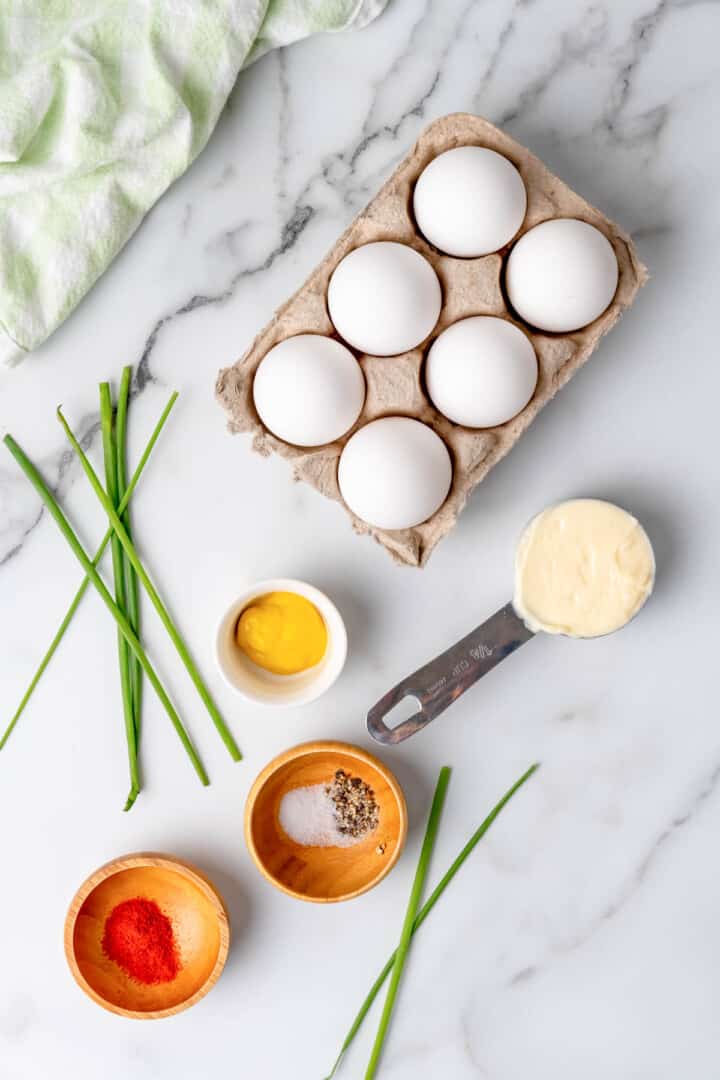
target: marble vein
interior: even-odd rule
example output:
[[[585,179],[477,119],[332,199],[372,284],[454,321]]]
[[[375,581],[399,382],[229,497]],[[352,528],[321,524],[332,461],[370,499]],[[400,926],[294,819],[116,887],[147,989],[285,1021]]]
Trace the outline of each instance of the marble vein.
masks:
[[[60,500],[72,482],[75,473],[79,471],[73,450],[68,447],[62,449],[57,455],[51,456],[48,462],[39,464],[46,480],[49,474],[54,474],[54,480],[47,483],[55,497]],[[0,532],[0,537],[5,532],[13,533],[13,524],[20,534],[19,538],[10,540],[9,546],[4,552],[0,552],[0,569],[4,568],[20,554],[27,540],[34,532],[45,516],[45,507],[41,503],[28,520],[15,522],[11,518],[6,527]],[[91,414],[83,417],[73,426],[82,447],[87,453],[100,431],[100,422],[97,414]],[[27,483],[17,467],[21,484]],[[4,474],[0,473],[0,492],[3,488],[2,479]]]
[[[280,102],[278,119],[277,158],[277,163],[275,171],[275,181],[279,205],[281,209],[287,199],[287,171],[291,158],[289,139],[292,129],[292,118],[290,84],[288,76],[286,50],[282,49],[277,51],[277,65]]]
[[[382,99],[394,91],[395,80],[402,75],[404,67],[418,46],[418,38],[422,27],[432,12],[432,4],[426,5],[422,14],[410,29],[405,47],[394,60],[381,80],[376,83],[359,135],[354,146],[333,156],[333,161],[347,165],[346,184],[339,189],[346,205],[357,210],[357,205],[353,197],[360,191],[364,191],[368,180],[358,189],[349,189],[348,181],[357,179],[356,172],[362,157],[378,140],[386,138],[395,149],[407,120],[424,118],[429,104],[435,95],[443,77],[446,63],[454,46],[460,39],[470,15],[477,6],[472,0],[461,8],[448,37],[436,54],[427,77],[426,88],[419,97],[403,110],[393,123],[379,121],[376,115],[379,111]],[[325,167],[324,175],[330,184],[330,168]],[[394,159],[384,161],[383,169],[387,169]]]
[[[716,793],[720,784],[720,763],[718,763],[689,801],[686,807],[674,816],[658,833],[649,848],[615,898],[583,928],[561,943],[551,945],[548,950],[548,959],[519,968],[508,979],[506,985],[510,988],[527,983],[546,971],[549,963],[556,955],[566,955],[580,949],[603,927],[622,914],[629,902],[634,899],[642,887],[648,880],[656,864],[663,856],[669,844],[680,831],[690,826]]]
[[[584,61],[601,48],[607,39],[608,16],[606,11],[597,7],[593,7],[583,13],[574,26],[561,35],[554,55],[546,66],[518,93],[514,97],[514,104],[503,112],[495,122],[501,127],[510,127],[530,110],[537,108],[542,97],[559,76],[577,63]],[[476,96],[476,109],[480,102]],[[500,60],[498,56],[496,66]]]
[[[504,57],[506,49],[516,30],[516,18],[519,10],[530,5],[533,0],[515,0],[510,13],[501,29],[477,90],[474,94],[471,111],[482,111],[483,96],[491,84],[496,73]]]
[[[227,303],[234,295],[241,282],[271,268],[275,262],[293,248],[302,233],[315,215],[313,206],[296,203],[291,214],[282,227],[279,243],[260,261],[253,265],[242,268],[233,275],[228,285],[214,293],[196,294],[173,311],[159,318],[147,338],[137,367],[135,380],[139,390],[143,390],[147,384],[158,381],[150,369],[150,359],[162,330],[176,319],[191,313],[200,308]]]
[[[625,146],[648,141],[655,143],[666,125],[669,115],[669,105],[663,104],[634,117],[626,118],[622,116],[631,98],[634,80],[637,72],[652,46],[653,41],[672,6],[665,0],[660,0],[650,11],[634,20],[631,25],[627,45],[619,52],[620,66],[610,90],[608,101],[601,118],[599,126],[605,129],[612,139]]]

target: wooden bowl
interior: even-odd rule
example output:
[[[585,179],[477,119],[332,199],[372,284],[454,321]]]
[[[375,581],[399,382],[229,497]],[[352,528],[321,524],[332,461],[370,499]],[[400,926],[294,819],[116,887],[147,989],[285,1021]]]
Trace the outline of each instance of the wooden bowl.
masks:
[[[347,900],[367,892],[387,875],[399,858],[407,836],[407,808],[402,789],[391,771],[374,756],[353,745],[331,741],[319,741],[302,744],[276,757],[262,770],[250,790],[245,809],[245,832],[248,848],[261,873],[277,888],[299,899],[323,903]],[[370,836],[349,847],[315,847],[300,845],[287,836],[279,822],[279,808],[282,797],[290,790],[331,780],[337,768],[360,777],[372,786],[379,809],[379,825]]]
[[[190,1007],[206,995],[219,978],[228,954],[230,933],[227,912],[219,893],[197,868],[174,858],[152,853],[139,853],[116,859],[99,868],[82,885],[73,899],[65,921],[64,942],[67,960],[76,982],[95,1002],[114,1013],[134,1019],[155,1019],[174,1015]],[[154,900],[171,920],[181,959],[181,970],[173,981],[155,985],[143,985],[133,980],[103,952],[102,941],[106,919],[117,903],[136,897]]]

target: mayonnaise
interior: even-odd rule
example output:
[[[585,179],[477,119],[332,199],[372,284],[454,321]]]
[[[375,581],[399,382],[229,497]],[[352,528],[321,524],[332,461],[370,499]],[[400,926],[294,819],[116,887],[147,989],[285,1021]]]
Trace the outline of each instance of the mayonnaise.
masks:
[[[531,630],[579,637],[594,637],[609,633],[625,625],[638,611],[652,591],[655,571],[653,550],[644,529],[630,513],[608,502],[594,499],[574,499],[549,508],[532,519],[521,538],[516,554],[514,607]]]

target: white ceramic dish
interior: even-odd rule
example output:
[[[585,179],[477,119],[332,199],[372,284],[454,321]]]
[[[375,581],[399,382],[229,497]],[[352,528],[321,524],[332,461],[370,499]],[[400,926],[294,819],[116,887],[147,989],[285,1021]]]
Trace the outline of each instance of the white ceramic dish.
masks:
[[[230,607],[221,620],[216,637],[216,657],[220,671],[227,683],[247,700],[260,704],[279,707],[307,704],[317,699],[331,687],[343,669],[347,652],[347,636],[344,622],[336,607],[326,595],[312,585],[298,580],[279,578],[258,582],[241,595]],[[326,625],[328,636],[327,649],[320,663],[304,672],[294,675],[276,675],[264,670],[252,662],[235,644],[235,630],[239,616],[251,601],[257,597],[275,591],[293,592],[307,598],[319,611]]]

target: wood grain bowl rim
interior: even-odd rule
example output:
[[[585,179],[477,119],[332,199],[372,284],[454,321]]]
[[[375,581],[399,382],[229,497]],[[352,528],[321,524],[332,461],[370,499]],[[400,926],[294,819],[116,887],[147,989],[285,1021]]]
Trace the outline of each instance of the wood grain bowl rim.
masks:
[[[209,878],[194,864],[175,857],[153,852],[138,852],[115,858],[102,865],[86,878],[73,897],[66,916],[64,927],[64,947],[66,959],[74,979],[87,996],[106,1010],[127,1018],[143,1020],[160,1019],[178,1014],[188,1009],[208,994],[218,981],[226,963],[230,944],[230,927],[228,913],[221,895]],[[82,974],[75,954],[74,935],[77,918],[88,896],[104,881],[127,869],[157,867],[177,873],[193,883],[208,900],[216,915],[219,932],[219,949],[215,965],[202,986],[186,999],[165,1009],[144,1011],[128,1009],[108,1001],[91,986]]]
[[[371,890],[385,878],[397,863],[404,848],[408,830],[408,815],[406,799],[400,783],[388,766],[373,754],[353,744],[335,740],[312,740],[297,745],[276,756],[262,769],[251,786],[246,802],[244,820],[244,828],[246,845],[258,870],[273,886],[288,895],[306,902],[322,904],[336,903],[353,899]],[[300,757],[321,752],[337,753],[349,756],[376,769],[381,775],[390,788],[397,804],[399,816],[399,827],[394,851],[375,876],[359,888],[334,896],[312,896],[291,888],[270,872],[265,865],[257,849],[252,832],[252,822],[260,792],[270,778],[281,768]]]

